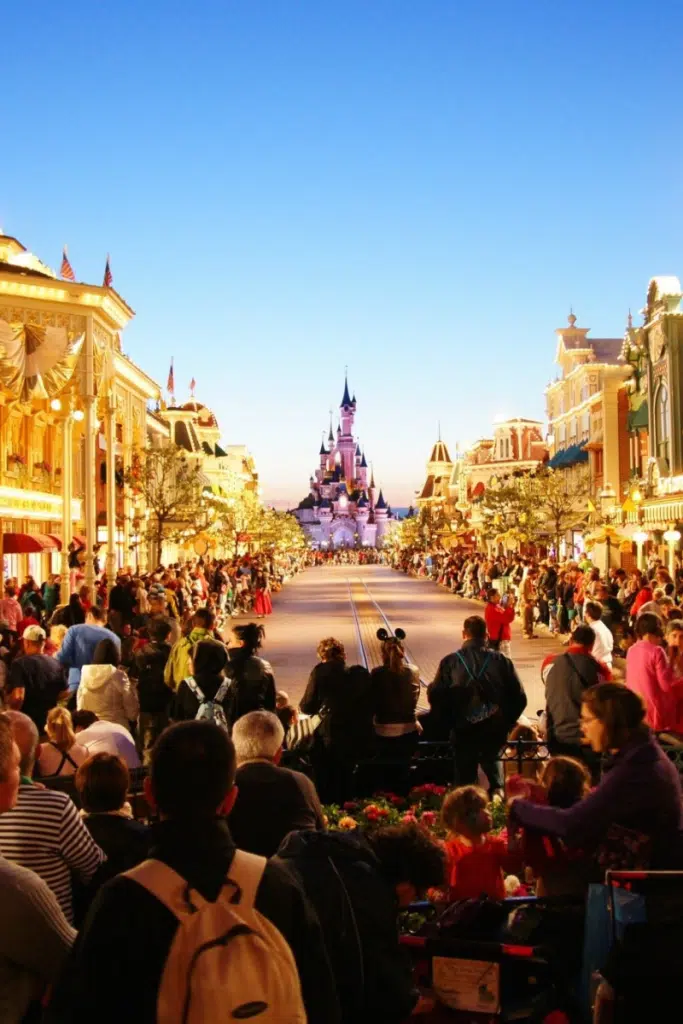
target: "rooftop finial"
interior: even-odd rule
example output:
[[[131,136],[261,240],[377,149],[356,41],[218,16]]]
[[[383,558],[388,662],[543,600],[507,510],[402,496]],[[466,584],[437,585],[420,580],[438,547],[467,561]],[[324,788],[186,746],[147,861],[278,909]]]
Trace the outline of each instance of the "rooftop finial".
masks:
[[[438,440],[440,443],[442,439],[441,436],[441,423],[439,418],[438,423]]]
[[[630,331],[631,330],[633,326],[633,320],[631,312],[631,309],[629,308],[627,320],[627,327]]]
[[[570,313],[568,317],[568,321],[570,328],[574,327],[577,319],[573,312],[573,306],[570,306]]]

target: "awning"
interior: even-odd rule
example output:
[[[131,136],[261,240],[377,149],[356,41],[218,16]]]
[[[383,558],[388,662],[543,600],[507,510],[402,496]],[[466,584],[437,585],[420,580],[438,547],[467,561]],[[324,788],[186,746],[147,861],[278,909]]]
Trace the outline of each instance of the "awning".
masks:
[[[644,400],[638,408],[638,409],[630,411],[628,415],[627,426],[629,433],[633,433],[641,429],[647,429],[649,424],[648,405],[647,400]]]
[[[579,443],[571,445],[565,449],[556,452],[546,465],[551,469],[568,468],[576,464],[588,461],[588,452],[585,450],[587,442],[583,441]]]
[[[10,554],[49,553],[59,549],[52,536],[43,534],[5,533],[2,539],[3,553]]]
[[[61,535],[51,534],[47,534],[46,536],[52,540],[57,550],[62,550],[62,539]],[[86,547],[86,539],[82,535],[74,534],[72,539],[79,546]]]

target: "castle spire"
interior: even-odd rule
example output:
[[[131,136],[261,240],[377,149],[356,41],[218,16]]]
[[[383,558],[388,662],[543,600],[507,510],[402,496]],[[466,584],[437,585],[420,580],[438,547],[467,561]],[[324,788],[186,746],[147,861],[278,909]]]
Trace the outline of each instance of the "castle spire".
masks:
[[[333,411],[334,410],[330,409],[330,422],[328,438],[330,445],[333,445],[334,441],[333,428]]]
[[[374,469],[374,465],[372,463],[371,465],[371,476],[370,487],[371,489],[375,489]]]
[[[349,392],[348,385],[348,366],[345,369],[345,385],[344,392],[341,404],[342,407],[346,406],[351,408],[352,402]]]

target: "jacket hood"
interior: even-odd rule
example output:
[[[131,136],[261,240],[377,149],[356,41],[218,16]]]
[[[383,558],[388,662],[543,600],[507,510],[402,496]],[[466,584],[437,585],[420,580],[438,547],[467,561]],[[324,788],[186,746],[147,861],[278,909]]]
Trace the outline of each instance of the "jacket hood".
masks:
[[[81,686],[82,686],[92,691],[100,689],[108,684],[119,671],[114,665],[85,665],[81,671]]]
[[[191,644],[197,643],[206,638],[211,636],[210,632],[206,628],[200,627],[194,627],[188,635],[187,638]]]
[[[379,861],[362,834],[306,830],[290,832],[282,842],[276,855],[283,859],[291,859],[329,857],[336,861],[343,860],[356,863],[361,861],[377,870],[379,869]]]

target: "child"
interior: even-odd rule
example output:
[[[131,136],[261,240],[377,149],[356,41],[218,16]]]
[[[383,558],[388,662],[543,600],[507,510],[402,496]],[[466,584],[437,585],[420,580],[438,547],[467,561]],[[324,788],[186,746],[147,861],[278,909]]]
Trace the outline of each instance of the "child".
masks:
[[[535,784],[538,780],[547,754],[547,748],[540,745],[540,736],[532,725],[517,723],[508,736],[508,745],[505,749],[504,760],[504,771],[507,784],[521,778]]]
[[[441,812],[443,823],[448,832],[445,848],[447,856],[446,882],[449,901],[479,897],[485,895],[493,899],[503,899],[505,895],[503,868],[509,860],[506,841],[500,837],[490,835],[492,820],[487,793],[477,786],[469,785],[452,791],[445,796]]]
[[[536,896],[559,896],[582,895],[585,891],[587,878],[583,853],[579,850],[570,850],[558,839],[522,829],[521,841],[522,859],[536,879]],[[540,779],[541,790],[528,795],[528,799],[534,799],[553,807],[568,809],[585,797],[589,791],[591,782],[590,773],[585,765],[573,757],[555,756],[547,762]]]

